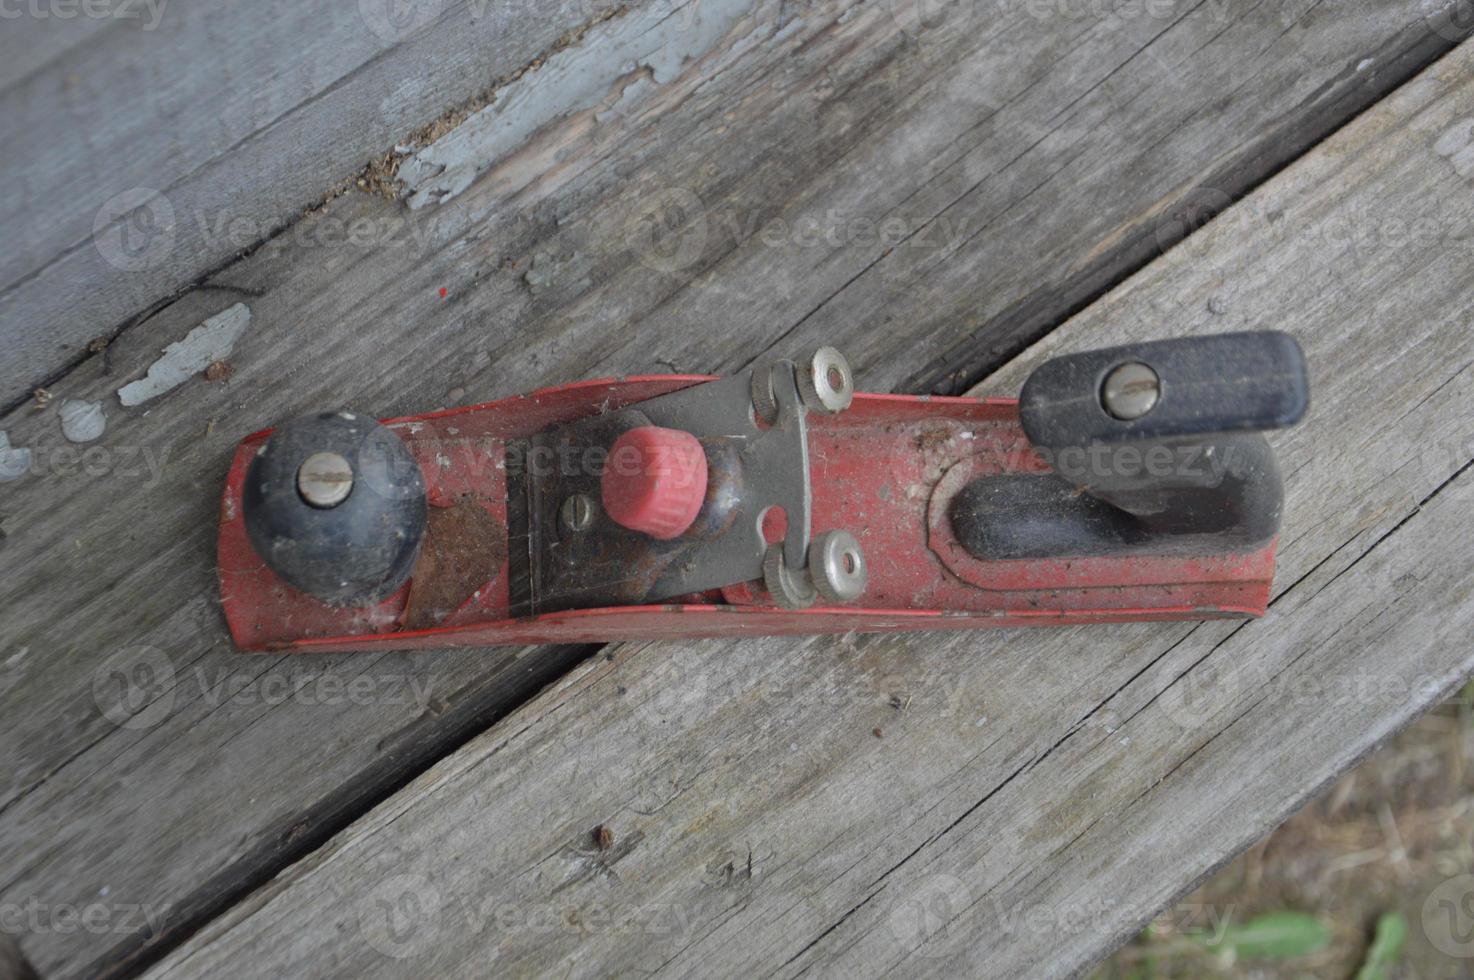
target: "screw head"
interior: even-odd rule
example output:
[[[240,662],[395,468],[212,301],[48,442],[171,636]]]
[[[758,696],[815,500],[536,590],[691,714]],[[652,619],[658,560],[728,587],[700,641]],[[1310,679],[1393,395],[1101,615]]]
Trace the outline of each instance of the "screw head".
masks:
[[[593,502],[587,494],[575,494],[565,499],[560,509],[560,520],[565,529],[574,533],[579,533],[588,529],[594,521],[595,511]]]
[[[302,498],[313,507],[327,509],[335,507],[347,499],[353,489],[354,473],[351,464],[344,456],[332,452],[317,452],[308,457],[299,468],[297,476],[298,491]]]
[[[1117,366],[1106,378],[1101,390],[1101,402],[1106,411],[1114,417],[1123,421],[1131,421],[1144,417],[1157,405],[1161,394],[1160,376],[1149,366],[1138,361]]]

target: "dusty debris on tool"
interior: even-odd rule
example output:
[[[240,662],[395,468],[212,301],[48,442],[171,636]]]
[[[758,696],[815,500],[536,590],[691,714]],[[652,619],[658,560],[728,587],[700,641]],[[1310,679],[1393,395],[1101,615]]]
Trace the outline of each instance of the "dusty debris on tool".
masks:
[[[106,427],[106,419],[100,400],[91,402],[75,399],[66,399],[59,406],[58,412],[64,437],[73,443],[86,443],[100,438]]]
[[[495,517],[475,502],[467,500],[448,508],[435,507],[430,509],[424,545],[414,570],[404,620],[406,628],[413,630],[433,628],[473,597],[476,591],[494,580],[506,558],[506,532]]]
[[[934,450],[944,446],[952,439],[953,432],[945,427],[929,428],[915,436],[915,444],[918,449],[924,451]]]
[[[145,377],[130,383],[119,390],[118,395],[123,406],[134,407],[171,391],[216,362],[225,361],[250,323],[251,313],[246,304],[237,304],[197,326],[182,340],[169,345],[164,351],[162,357],[150,366]]]

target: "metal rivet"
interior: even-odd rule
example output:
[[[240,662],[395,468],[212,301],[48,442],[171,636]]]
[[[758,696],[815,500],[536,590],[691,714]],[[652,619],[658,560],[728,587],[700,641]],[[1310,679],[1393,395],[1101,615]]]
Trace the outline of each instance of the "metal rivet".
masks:
[[[354,480],[353,470],[348,460],[339,454],[330,452],[320,452],[312,455],[299,467],[297,478],[298,489],[301,496],[311,506],[325,509],[334,507],[346,500],[352,491]]]
[[[577,533],[587,530],[593,524],[595,513],[595,507],[590,497],[584,494],[575,494],[565,499],[560,509],[560,520],[565,529]]]
[[[1158,403],[1161,393],[1161,380],[1152,368],[1140,362],[1132,362],[1120,366],[1111,371],[1104,383],[1101,394],[1102,405],[1113,417],[1125,421],[1137,420],[1148,414]]]

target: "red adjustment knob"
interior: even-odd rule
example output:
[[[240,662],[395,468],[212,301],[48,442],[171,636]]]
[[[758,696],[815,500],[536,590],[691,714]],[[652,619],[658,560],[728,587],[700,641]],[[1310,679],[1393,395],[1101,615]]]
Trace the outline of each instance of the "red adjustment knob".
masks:
[[[602,479],[602,498],[604,509],[613,520],[622,526],[664,540],[676,538],[690,527],[702,507],[708,484],[708,465],[704,449],[698,439],[688,432],[652,426],[646,426],[627,431],[617,439],[611,450]]]

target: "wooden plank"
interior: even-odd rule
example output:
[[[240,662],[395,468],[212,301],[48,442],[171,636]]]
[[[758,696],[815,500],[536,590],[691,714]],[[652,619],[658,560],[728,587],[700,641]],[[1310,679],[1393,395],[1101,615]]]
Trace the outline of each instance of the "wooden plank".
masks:
[[[440,15],[403,41],[374,34],[377,2],[313,10],[287,3],[264,10],[213,2],[164,7],[152,32],[152,15],[130,22],[23,20],[5,38],[8,50],[45,49],[61,29],[80,36],[0,92],[0,142],[21,185],[4,217],[15,233],[0,249],[0,338],[15,355],[0,366],[0,406],[82,357],[88,341],[121,328],[157,300],[279,232],[304,207],[446,107],[537,65],[595,21],[619,11],[618,24],[677,22],[675,50],[703,40],[704,10],[734,6],[728,0],[650,5],[561,2],[553,8],[462,0],[422,0],[403,9]],[[935,91],[972,117],[894,147],[940,178],[897,218],[919,260],[884,263],[871,278],[905,282],[953,247],[980,248],[944,231],[916,232],[948,209],[952,234],[1005,215],[1004,237],[1041,227],[1035,216],[1085,202],[1063,198],[1097,165],[1111,135],[1097,124],[1147,91],[1203,84],[1195,75],[1212,65],[1217,86],[1172,94],[1182,112],[1136,112],[1135,148],[1163,151],[1131,180],[1108,181],[1116,196],[1181,186],[1214,165],[1213,187],[1249,187],[1264,168],[1294,157],[1395,76],[1427,63],[1467,30],[1437,19],[1455,0],[1367,3],[1355,18],[1338,18],[1311,0],[1294,0],[1269,11],[1221,3],[1144,3],[1104,17],[1090,4],[1024,5],[993,19],[969,3],[937,22],[898,0],[874,12],[943,69],[946,55],[984,29],[1007,45],[987,75],[963,69]],[[1079,305],[1110,282],[1094,264],[1040,290],[1031,304],[973,310],[967,334],[1035,335],[1060,318],[1048,295]],[[576,77],[611,92],[604,115],[633,113],[672,67],[660,56],[625,64],[620,45],[588,44]],[[859,92],[807,79],[829,121],[807,134],[825,155],[845,152],[846,134],[882,93],[864,91],[894,75],[859,80]],[[1171,203],[1137,193],[1134,201],[1090,201],[1091,233],[1117,232],[1109,248],[1139,265],[1157,231],[1110,226],[1118,203],[1130,214]],[[1037,181],[1041,170],[1048,179],[1027,210],[999,211],[987,179]],[[1106,74],[1059,72],[1058,62],[1075,39],[1090,45],[1135,44],[1123,52],[1074,52],[1074,58],[1106,67]],[[779,211],[764,207],[722,213],[723,238],[755,218],[757,230]],[[1226,129],[1254,133],[1253,144],[1219,156],[1218,136]],[[151,95],[120,110],[104,94],[141,87]],[[532,97],[546,121],[571,108],[547,99],[545,87]],[[790,26],[824,9],[780,4]],[[120,214],[142,230],[124,253]],[[871,305],[860,297],[831,316],[837,322]],[[844,214],[843,236],[865,227],[863,215]],[[673,185],[699,193],[707,182],[683,175]],[[187,50],[186,71],[159,54]],[[706,162],[745,155],[726,145]],[[1004,201],[1023,195],[1031,186],[1004,190]],[[891,171],[871,161],[866,170],[882,178]],[[170,223],[173,235],[141,234]]]
[[[1118,228],[1153,222],[1221,159],[1254,154],[1266,130],[1365,87],[1364,74],[1345,71],[1392,47],[1422,51],[1430,35],[1417,0],[1381,0],[1357,18],[1292,17],[1266,4],[1205,20],[1207,6],[1175,5],[1173,17],[1088,17],[1072,4],[1041,17],[1023,5],[968,31],[921,31],[889,9],[761,4],[680,74],[626,99],[636,79],[612,81],[608,103],[545,127],[444,205],[417,210],[367,194],[341,197],[124,334],[55,385],[56,397],[103,402],[109,423],[91,470],[67,459],[53,412],[11,411],[2,424],[15,444],[33,449],[37,472],[5,486],[0,503],[8,575],[0,580],[3,723],[12,755],[0,778],[0,900],[132,904],[160,913],[145,930],[26,937],[25,950],[47,977],[136,965],[172,943],[566,667],[576,653],[455,654],[440,658],[242,660],[231,653],[215,603],[213,501],[238,436],[308,409],[347,405],[386,416],[475,401],[581,376],[654,369],[721,370],[822,337],[851,349],[872,388],[916,369],[970,328],[969,310],[1027,295],[1058,266],[1088,267]],[[891,295],[928,290],[954,315],[908,333],[813,311],[847,282],[884,269],[889,242],[858,230],[895,216],[919,251],[942,239],[956,200],[1007,220],[972,236],[992,248],[951,292],[931,289],[931,276],[957,277],[945,253]],[[196,380],[137,410],[121,410],[113,394],[201,322],[241,302],[253,313],[224,382]],[[1041,168],[1038,121],[1059,118],[1081,169]],[[700,220],[667,239],[650,239],[648,218],[690,201],[675,190],[697,196]],[[119,690],[160,698],[133,728],[108,720]],[[1059,240],[1031,252],[1014,216],[1054,228]],[[318,694],[364,675],[369,704]],[[1222,123],[1204,130],[1172,123],[1203,112]],[[410,681],[449,703],[423,711]],[[1166,44],[1176,84],[1148,51]],[[305,676],[310,695],[269,696]],[[1244,86],[1226,104],[1226,64]],[[685,249],[691,227],[706,228],[699,248]],[[599,25],[582,42],[599,44],[612,25]],[[996,278],[975,270],[1032,270]]]
[[[370,1],[327,4],[104,0],[90,4],[36,3],[15,5],[0,42],[0,151],[13,185],[0,203],[0,219],[8,233],[0,244],[0,342],[8,352],[0,367],[0,405],[8,405],[83,355],[89,340],[112,333],[159,298],[183,287],[271,236],[391,147],[451,107],[522,71],[588,24],[615,12],[614,4],[569,0],[534,5],[465,0]],[[112,221],[136,213],[130,238]]]
[[[329,976],[654,973],[765,974],[1065,976],[1085,968],[1218,864],[1272,827],[1388,735],[1473,673],[1474,580],[1465,533],[1474,495],[1474,335],[1474,284],[1467,275],[1474,206],[1463,156],[1474,143],[1474,45],[1467,44],[987,382],[986,391],[1012,391],[1028,368],[1053,353],[1165,332],[1205,333],[1233,326],[1281,326],[1302,340],[1311,361],[1316,401],[1305,425],[1274,437],[1288,476],[1287,520],[1276,600],[1265,620],[931,636],[626,644],[591,662],[444,761],[203,931],[148,974],[175,979],[230,970],[263,977],[307,969]]]
[[[1158,203],[1155,221],[1116,226],[1104,234],[1086,261],[1063,262],[1048,283],[1020,296],[1002,295],[996,304],[973,314],[970,334],[899,385],[905,390],[957,395],[980,382],[992,370],[1094,300],[1284,166],[1293,161],[1375,100],[1369,91],[1387,92],[1447,51],[1442,47],[1466,39],[1474,22],[1474,4],[1460,3],[1443,7],[1430,6],[1427,24],[1410,27],[1375,54],[1346,64],[1342,75],[1309,95],[1304,103],[1261,131],[1246,152],[1222,154],[1182,192]],[[1236,88],[1229,102],[1206,106],[1179,124],[1207,135],[1234,113],[1247,86]],[[1291,36],[1308,19],[1334,17],[1329,7],[1299,4],[1283,8],[1284,23]],[[1015,220],[1008,237],[1028,234],[1039,224]],[[866,309],[866,296],[852,297],[844,311]],[[1171,140],[1148,144],[1149,153],[1169,148]],[[955,282],[934,286],[940,296],[957,287]],[[1223,80],[1227,87],[1240,83],[1232,71]],[[928,303],[918,303],[917,315],[928,316]]]

